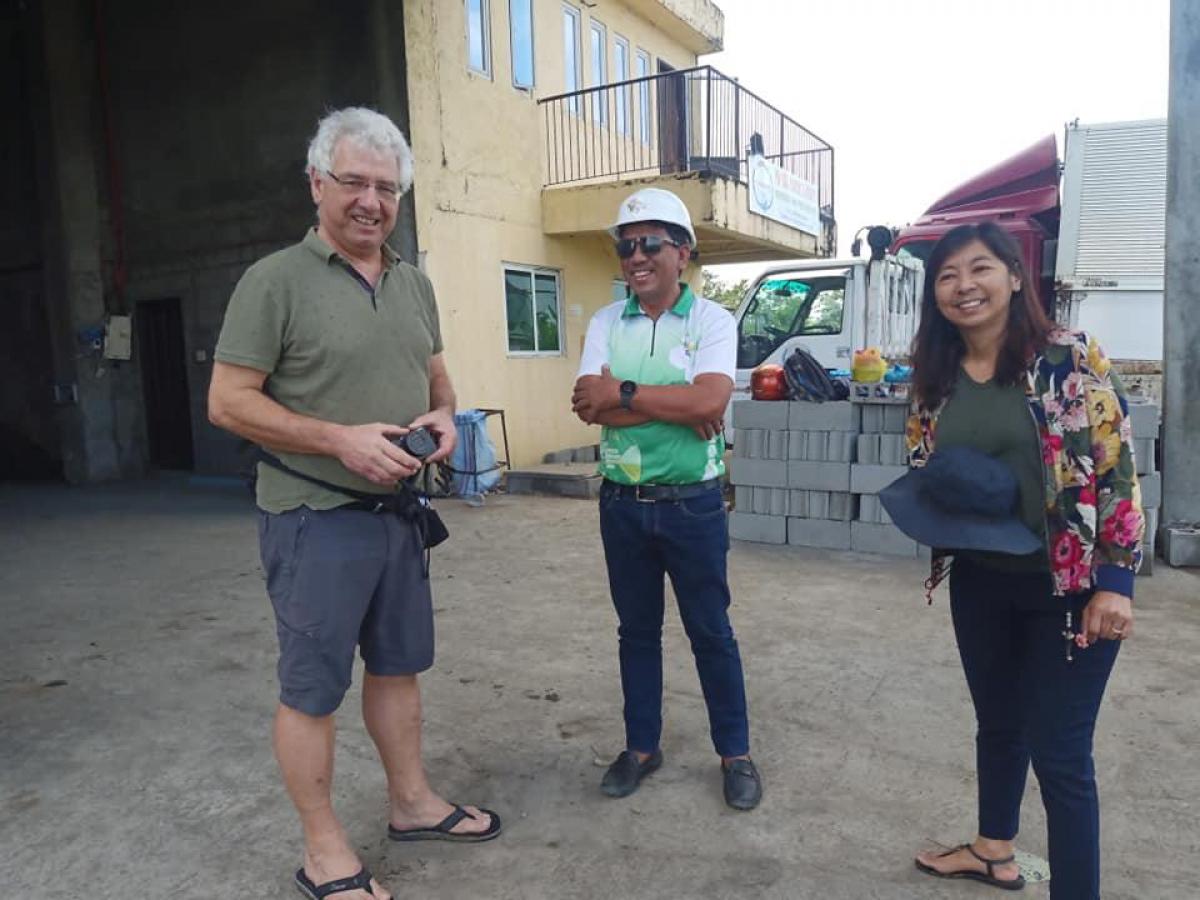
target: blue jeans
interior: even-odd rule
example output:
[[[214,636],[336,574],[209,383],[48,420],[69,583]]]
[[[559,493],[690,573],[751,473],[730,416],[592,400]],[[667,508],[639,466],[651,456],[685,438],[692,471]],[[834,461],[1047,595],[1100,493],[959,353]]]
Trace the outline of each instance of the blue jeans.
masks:
[[[1073,662],[1066,661],[1064,629],[1068,601],[1073,612],[1073,629],[1078,630],[1090,593],[1063,598],[1052,596],[1049,574],[1020,574],[997,571],[961,558],[955,560],[949,578],[954,629],[977,720],[977,772],[979,799],[979,834],[996,840],[1012,840],[1018,834],[1020,807],[1030,761],[1038,780],[1047,817],[1051,899],[1056,900],[1092,900],[1099,897],[1099,808],[1092,752],[1093,735],[1100,703],[1121,642],[1102,640],[1085,650],[1073,649]]]
[[[726,557],[729,546],[726,512],[719,488],[678,501],[643,502],[620,495],[606,482],[600,493],[600,523],[612,598],[619,620],[618,636],[627,749],[648,753],[658,750],[662,727],[662,630],[664,611],[665,574],[671,579],[684,627],[690,641],[709,717],[711,739],[716,752],[726,758],[749,753],[748,720],[742,667],[738,647],[728,616],[730,597],[726,573]]]

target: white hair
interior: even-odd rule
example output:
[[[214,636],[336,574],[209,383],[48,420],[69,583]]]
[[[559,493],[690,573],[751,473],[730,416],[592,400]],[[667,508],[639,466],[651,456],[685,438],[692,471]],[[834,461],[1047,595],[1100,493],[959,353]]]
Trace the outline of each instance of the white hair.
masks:
[[[307,166],[309,171],[329,172],[333,165],[333,155],[340,140],[349,140],[363,148],[394,157],[397,165],[400,194],[407,193],[413,178],[413,156],[408,144],[398,127],[385,115],[366,107],[348,107],[327,113],[319,122],[317,130],[308,147]]]

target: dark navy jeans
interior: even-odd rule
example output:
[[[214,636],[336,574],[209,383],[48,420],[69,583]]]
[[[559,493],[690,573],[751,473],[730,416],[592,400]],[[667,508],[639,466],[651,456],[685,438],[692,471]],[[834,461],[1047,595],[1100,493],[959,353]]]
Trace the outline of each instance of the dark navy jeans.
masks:
[[[1078,630],[1089,594],[1074,595],[1067,599],[1053,596],[1049,574],[1013,574],[988,568],[960,557],[955,560],[949,577],[954,630],[977,718],[977,768],[980,836],[1011,841],[1018,834],[1020,807],[1030,762],[1038,780],[1047,817],[1051,899],[1056,900],[1092,900],[1099,897],[1099,808],[1092,752],[1093,735],[1100,703],[1121,642],[1101,640],[1087,649],[1073,649],[1073,661],[1067,662],[1063,632],[1068,601],[1073,611],[1073,629]]]
[[[662,727],[662,629],[664,613],[665,575],[671,578],[683,625],[691,644],[709,717],[711,739],[716,752],[725,758],[749,753],[748,722],[742,666],[738,647],[728,616],[730,596],[726,575],[726,557],[729,545],[727,520],[720,488],[678,501],[643,502],[620,495],[606,482],[600,494],[600,522],[611,593],[619,620],[618,636],[627,749],[648,753],[658,750]]]

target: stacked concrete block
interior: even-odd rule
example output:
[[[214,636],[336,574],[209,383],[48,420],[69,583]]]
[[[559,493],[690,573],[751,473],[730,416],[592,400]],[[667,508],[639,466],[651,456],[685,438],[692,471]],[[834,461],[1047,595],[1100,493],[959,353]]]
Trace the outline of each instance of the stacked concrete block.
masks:
[[[730,534],[736,539],[773,543],[786,543],[834,549],[848,549],[850,541],[850,524],[857,514],[857,502],[850,490],[850,469],[856,454],[856,440],[860,418],[857,408],[849,402],[818,404],[801,402],[738,401],[733,407],[733,423],[737,434],[730,474],[735,493],[735,508],[730,521]]]
[[[860,403],[862,410],[862,433],[857,436],[857,461],[851,468],[851,490],[858,498],[859,513],[851,528],[851,548],[857,551],[908,557],[928,556],[928,550],[903,534],[891,521],[878,498],[879,491],[907,472],[907,450],[904,436],[908,414],[907,403]]]
[[[906,431],[908,404],[882,401],[828,403],[741,401],[734,404],[733,425],[738,430],[730,478],[735,487],[735,508],[730,525],[731,537],[742,540],[887,554],[906,557],[928,557],[929,549],[904,536],[889,518],[878,497],[879,491],[907,472]],[[1145,404],[1130,404],[1137,464],[1147,522],[1142,575],[1151,573],[1161,500],[1161,477],[1155,466],[1159,423],[1158,407]]]
[[[1200,566],[1200,527],[1181,525],[1167,525],[1163,531],[1163,555],[1168,564],[1175,567],[1188,566]]]
[[[598,445],[594,444],[580,447],[562,449],[544,454],[542,464],[564,464],[576,462],[596,462],[598,458]]]
[[[877,495],[859,495],[859,510],[858,521],[872,524],[891,525],[892,521]]]
[[[906,404],[845,402],[816,404],[804,402],[781,403],[742,401],[734,404],[733,423],[738,432],[731,472],[736,508],[731,520],[731,536],[741,539],[841,550],[852,549],[910,557],[920,556],[920,547],[897,530],[880,505],[877,492],[906,471],[905,429],[908,410]]]
[[[735,509],[729,516],[729,534],[732,539],[758,543],[777,544],[787,544],[787,518],[749,513]]]
[[[856,551],[911,558],[927,558],[930,551],[905,535],[893,524],[873,523],[857,520],[851,523],[851,548]]]
[[[1130,403],[1129,416],[1132,424],[1135,447],[1135,459],[1142,495],[1142,503],[1146,518],[1146,529],[1142,547],[1143,559],[1139,574],[1152,575],[1154,561],[1155,541],[1158,530],[1162,493],[1161,474],[1157,470],[1156,461],[1160,420],[1158,407],[1151,403]]]
[[[864,465],[905,466],[907,457],[904,433],[866,433],[857,435],[857,464]]]
[[[907,466],[901,465],[882,465],[856,464],[852,467],[850,484],[852,492],[859,495],[876,495],[886,487],[902,476],[908,471]]]
[[[787,543],[792,545],[833,550],[844,550],[849,547],[851,522],[813,518],[789,517],[787,521]]]
[[[737,434],[730,471],[730,480],[734,487],[734,510],[730,517],[730,536],[736,539],[765,543],[786,544],[786,512],[789,500],[787,478],[787,403],[781,402],[740,401],[734,404],[733,425]]]
[[[845,550],[850,546],[850,524],[857,514],[857,501],[850,490],[850,470],[857,454],[857,436],[861,419],[858,407],[846,401],[826,403],[793,402],[789,404],[789,426],[790,430],[788,476],[794,502],[789,507],[787,538],[788,544],[827,549]]]

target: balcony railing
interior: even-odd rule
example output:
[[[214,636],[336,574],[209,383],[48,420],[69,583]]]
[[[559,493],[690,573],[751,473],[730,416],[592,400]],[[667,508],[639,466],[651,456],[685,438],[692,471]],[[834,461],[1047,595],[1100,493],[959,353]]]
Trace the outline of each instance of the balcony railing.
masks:
[[[748,158],[755,153],[817,186],[819,207],[824,218],[833,219],[834,152],[827,143],[770,104],[710,66],[701,66],[550,96],[539,101],[544,113],[546,160],[545,186],[690,172],[748,182]]]

